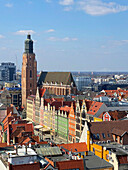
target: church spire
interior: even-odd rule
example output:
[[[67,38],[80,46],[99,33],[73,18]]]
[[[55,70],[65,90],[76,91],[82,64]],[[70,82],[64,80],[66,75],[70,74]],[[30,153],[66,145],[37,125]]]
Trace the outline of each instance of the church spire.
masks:
[[[30,53],[28,54],[33,53],[33,41],[31,39],[31,35],[29,34],[28,33],[27,38],[25,41],[25,53]]]

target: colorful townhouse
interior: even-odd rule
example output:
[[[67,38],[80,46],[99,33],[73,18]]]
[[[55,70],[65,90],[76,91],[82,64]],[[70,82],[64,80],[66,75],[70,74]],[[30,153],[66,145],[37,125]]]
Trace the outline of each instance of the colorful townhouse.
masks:
[[[4,143],[7,142],[9,138],[8,137],[8,131],[9,125],[13,123],[13,121],[19,120],[20,118],[20,116],[13,105],[11,105],[11,106],[7,108],[7,114],[3,120],[1,121],[0,126],[0,143]]]
[[[7,143],[7,145],[18,144],[24,144],[30,142],[39,142],[39,137],[34,135],[34,128],[32,123],[27,123],[27,121],[26,120],[22,120],[20,116],[17,111],[13,108],[15,108],[12,104],[7,110],[7,115],[2,121],[0,127],[0,143]]]
[[[45,117],[42,117],[44,109],[44,104],[43,97],[45,93],[46,90],[44,89],[38,89],[37,87],[37,90],[36,95],[32,95],[28,96],[27,101],[27,119],[33,122],[38,125],[39,124],[43,125],[43,118]]]
[[[127,135],[128,127],[128,120],[123,120],[121,121],[115,121],[97,122],[86,122],[85,125],[84,129],[81,136],[80,142],[87,142],[87,144],[88,150],[92,152],[99,157],[107,161],[113,165],[116,170],[120,169],[121,168],[128,168],[128,162],[126,158],[128,154],[128,146],[127,148],[128,142],[128,133]]]

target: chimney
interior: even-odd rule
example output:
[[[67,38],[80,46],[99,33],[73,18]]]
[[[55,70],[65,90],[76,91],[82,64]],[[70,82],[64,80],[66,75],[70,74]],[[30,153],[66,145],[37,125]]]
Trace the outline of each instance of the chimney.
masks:
[[[18,156],[18,145],[16,145],[16,153]]]
[[[27,154],[27,144],[25,147],[25,154]]]

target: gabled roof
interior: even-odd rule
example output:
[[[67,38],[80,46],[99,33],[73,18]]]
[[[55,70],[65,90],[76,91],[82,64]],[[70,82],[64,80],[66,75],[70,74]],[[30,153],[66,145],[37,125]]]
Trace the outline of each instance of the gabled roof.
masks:
[[[115,131],[114,129],[113,131],[114,127],[116,129],[116,133],[118,131],[119,134],[121,134],[126,131],[128,132],[128,120],[121,120],[119,121],[112,121],[96,122],[88,122],[88,126],[90,130],[90,132],[93,136],[94,133],[95,137],[97,136],[95,135],[99,134],[100,138],[98,140],[98,138],[93,138],[95,142],[96,141],[105,141],[109,140],[113,141],[112,132]]]
[[[120,111],[114,110],[116,111],[107,111],[111,117],[111,120],[117,120],[125,117],[126,115],[127,117],[127,112],[125,111]],[[99,117],[99,118],[103,118],[103,115],[107,112],[103,112]]]
[[[127,134],[127,131],[119,129],[113,128],[112,130],[112,134],[114,134],[122,137],[126,132]]]
[[[34,133],[33,130],[33,124],[31,123],[29,124],[12,124],[12,132],[14,132],[17,128],[18,126],[22,127],[20,126],[24,126],[26,132],[30,132]]]
[[[11,134],[12,137],[16,137],[25,130],[25,127],[23,126],[19,127]]]
[[[104,103],[93,101],[92,102],[92,103],[89,109],[88,114],[95,115],[99,110],[103,104]]]
[[[74,80],[71,73],[69,72],[41,72],[38,82],[38,85],[42,85],[42,81],[44,83],[48,82],[46,83],[51,83],[51,81],[54,85],[55,83],[59,84],[61,83],[65,85],[71,85],[72,81],[73,82],[73,86],[77,87],[76,86]]]

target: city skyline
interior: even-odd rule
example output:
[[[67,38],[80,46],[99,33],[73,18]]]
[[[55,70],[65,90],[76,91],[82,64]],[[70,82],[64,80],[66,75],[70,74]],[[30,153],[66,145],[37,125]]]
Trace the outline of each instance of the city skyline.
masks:
[[[128,37],[127,33],[128,23],[127,17],[128,13],[128,2],[125,0],[120,1],[118,0],[56,0],[38,0],[38,2],[33,0],[29,1],[25,0],[21,1],[11,0],[6,1],[2,0],[0,2],[0,9],[2,14],[0,20],[1,20],[0,37],[0,56],[1,62],[14,62],[17,64],[17,68],[21,69],[22,61],[22,55],[24,51],[24,42],[28,33],[32,34],[32,38],[34,41],[34,51],[36,55],[38,70],[61,71],[128,71],[127,65],[128,59],[127,55],[128,51]]]

